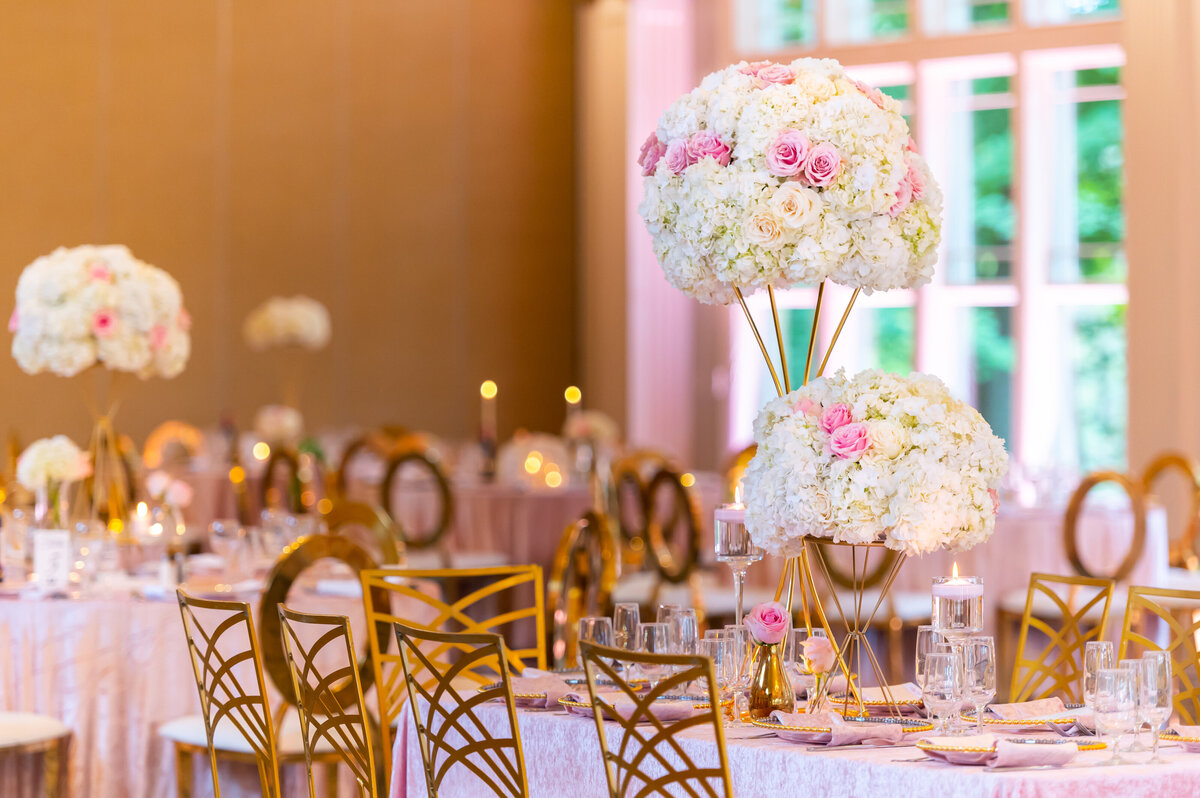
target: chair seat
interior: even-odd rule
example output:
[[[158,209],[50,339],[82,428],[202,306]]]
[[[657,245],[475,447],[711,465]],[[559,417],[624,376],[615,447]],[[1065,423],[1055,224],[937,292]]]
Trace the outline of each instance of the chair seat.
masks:
[[[159,735],[173,742],[204,748],[208,745],[203,716],[194,715],[176,719],[163,724],[158,729]],[[281,756],[303,756],[304,752],[302,735],[298,716],[292,711],[288,711],[276,732],[277,753]],[[214,735],[214,748],[219,752],[253,755],[254,751],[236,726],[227,717],[219,723]],[[316,751],[321,752],[331,752],[335,751],[323,736],[317,740]]]
[[[907,626],[918,625],[931,619],[931,599],[928,592],[891,590],[875,615],[874,622],[876,626],[887,623],[889,616],[889,609]],[[841,620],[842,616],[838,609],[839,601],[842,608],[851,614],[855,603],[854,595],[847,591],[838,591],[838,602],[827,597],[822,599],[822,606],[828,620]],[[861,614],[864,621],[879,601],[880,594],[879,590],[868,590],[863,593],[861,603]]]
[[[435,549],[417,551],[408,550],[403,568],[426,570],[433,570],[445,568],[462,569],[469,569],[504,566],[512,564],[509,556],[501,552],[487,551],[476,551],[454,552],[449,554],[448,563],[444,553]]]
[[[1200,591],[1200,571],[1193,571],[1181,568],[1169,568],[1167,574],[1164,586],[1168,589],[1177,590],[1189,590]]]
[[[30,713],[12,712],[0,712],[0,751],[10,748],[32,745],[62,738],[70,734],[70,729],[62,722],[52,717]]]
[[[1047,595],[1041,590],[1034,593],[1032,608],[1032,616],[1039,618],[1056,618],[1061,616],[1061,608]],[[1013,590],[1003,595],[999,603],[1001,610],[1015,616],[1023,616],[1027,599],[1027,588]],[[1125,605],[1125,596],[1123,592],[1114,591],[1109,608],[1110,621],[1115,618],[1119,621],[1123,617]],[[1076,595],[1074,606],[1081,606],[1094,598],[1099,589],[1093,588],[1081,587]],[[1103,612],[1103,603],[1097,603],[1084,614],[1083,619],[1091,623],[1099,623]]]

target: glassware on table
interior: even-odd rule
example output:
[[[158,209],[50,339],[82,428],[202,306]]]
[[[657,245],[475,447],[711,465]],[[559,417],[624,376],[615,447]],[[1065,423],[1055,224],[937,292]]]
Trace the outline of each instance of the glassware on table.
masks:
[[[943,732],[949,732],[949,719],[961,702],[960,693],[960,673],[959,658],[956,652],[948,650],[927,653],[925,663],[925,678],[922,688],[922,698],[926,707],[937,722]]]
[[[996,697],[996,648],[994,638],[990,636],[975,636],[965,640],[962,645],[963,657],[962,665],[964,698],[974,706],[976,715],[976,733],[984,734],[983,713],[987,705]]]
[[[707,657],[712,660],[714,677],[717,682],[715,690],[719,702],[723,703],[725,696],[731,689],[736,676],[736,665],[734,661],[734,646],[732,637],[707,638],[698,641],[698,654]],[[724,723],[724,712],[719,713]]]
[[[247,530],[237,519],[215,519],[209,525],[209,545],[212,551],[224,561],[225,567],[224,576],[231,585],[246,576],[248,571]]]
[[[669,617],[669,634],[672,653],[692,655],[696,653],[696,644],[699,638],[698,627],[698,621],[695,609],[679,609]]]
[[[635,650],[637,643],[637,631],[640,624],[640,606],[635,602],[629,603],[617,603],[614,607],[613,623],[614,643],[615,647],[627,650]]]
[[[933,600],[931,626],[953,646],[959,641],[983,631],[983,605],[984,589],[982,577],[974,576],[934,577],[931,591]]]
[[[745,525],[745,507],[739,503],[717,506],[714,515],[714,545],[716,560],[729,566],[733,574],[735,595],[735,617],[739,622],[744,618],[743,609],[744,583],[749,566],[763,559],[765,551],[754,544]]]
[[[1094,699],[1094,716],[1097,736],[1106,741],[1111,751],[1111,757],[1104,763],[1110,765],[1122,764],[1117,749],[1120,737],[1132,730],[1136,721],[1136,693],[1135,672],[1131,668],[1101,668],[1096,673],[1096,691]]]
[[[817,681],[816,676],[809,672],[804,652],[804,643],[811,637],[827,638],[826,631],[822,628],[815,628],[810,632],[805,628],[789,630],[788,643],[785,649],[785,663],[794,675],[793,684],[798,684],[804,688],[806,700],[812,700],[812,692],[816,688]]]
[[[1149,763],[1164,763],[1158,754],[1161,729],[1172,714],[1174,691],[1171,654],[1162,650],[1145,653],[1142,658],[1141,682],[1139,690],[1140,694],[1138,705],[1142,719],[1150,726],[1152,737],[1152,756]]]
[[[939,645],[947,645],[944,640],[931,625],[920,625],[917,629],[916,637],[914,673],[916,683],[918,687],[922,686],[925,670],[926,655],[936,650]]]
[[[1134,673],[1135,695],[1135,717],[1132,732],[1132,739],[1126,751],[1133,753],[1142,753],[1148,749],[1139,741],[1143,721],[1140,704],[1141,693],[1140,688],[1142,680],[1142,669],[1143,661],[1139,659],[1128,658],[1119,660],[1117,664],[1117,668],[1129,670]]]
[[[1099,670],[1116,666],[1115,648],[1112,641],[1091,641],[1084,644],[1084,658],[1083,700],[1086,707],[1090,709],[1094,709],[1094,699],[1096,688],[1096,675]]]
[[[743,709],[746,705],[747,691],[749,687],[751,674],[750,666],[751,656],[748,628],[743,624],[731,624],[725,626],[724,630],[732,640],[735,671],[735,677],[733,682],[734,710],[734,716],[736,721],[740,722],[743,715]]]
[[[606,616],[598,616],[596,617],[587,617],[579,619],[578,636],[578,642],[588,642],[598,645],[612,647],[614,636],[612,619]]]
[[[657,654],[669,654],[669,639],[667,623],[644,623],[639,626],[637,650],[642,653]],[[652,690],[657,687],[659,682],[665,674],[665,666],[642,663],[641,668],[650,684]]]

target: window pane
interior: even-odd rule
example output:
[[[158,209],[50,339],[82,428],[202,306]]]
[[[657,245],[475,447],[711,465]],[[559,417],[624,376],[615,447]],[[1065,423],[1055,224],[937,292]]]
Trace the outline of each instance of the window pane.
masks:
[[[798,386],[803,383],[804,362],[806,358],[813,318],[813,310],[793,308],[780,310],[788,363],[788,370],[792,387]],[[813,362],[811,371],[815,374],[818,364]],[[814,355],[814,360],[818,359],[819,353]]]
[[[1025,0],[1026,17],[1031,24],[1046,25],[1116,18],[1120,16],[1120,0]]]
[[[1015,370],[1016,353],[1012,327],[1013,313],[1010,307],[972,307],[959,310],[955,328],[963,332],[957,343],[957,371],[955,375],[945,375],[952,389],[962,398],[977,408],[993,428],[995,433],[1006,440],[1012,440],[1013,424],[1013,377]]]
[[[914,105],[912,99],[911,85],[895,85],[891,86],[880,86],[876,88],[900,102],[902,114],[910,130],[910,135],[915,131],[914,120]]]
[[[1058,447],[1082,473],[1103,468],[1125,469],[1126,465],[1127,388],[1126,351],[1126,305],[1067,308],[1062,310],[1061,340],[1071,342],[1071,368],[1063,377],[1069,383],[1061,393],[1066,402],[1064,417],[1073,420],[1065,433],[1070,438],[1058,442]]]
[[[1051,280],[1055,282],[1124,282],[1127,272],[1124,246],[1125,226],[1123,207],[1123,136],[1122,103],[1118,96],[1119,68],[1108,68],[1059,73],[1056,77],[1057,102],[1054,107],[1054,148],[1052,183],[1054,196],[1050,268]]]
[[[1012,199],[1013,156],[1012,99],[1008,76],[957,82],[953,88],[954,109],[949,120],[952,164],[949,177],[946,235],[947,245],[946,279],[948,283],[1008,282],[1012,276],[1012,250],[1015,215]]]
[[[837,0],[833,2],[826,1],[824,8],[824,31],[827,44],[859,43],[902,36],[909,31],[908,0]]]
[[[922,17],[927,34],[959,33],[985,27],[1008,24],[1010,17],[1010,3],[1006,0],[922,0]]]
[[[747,53],[761,53],[791,48],[811,46],[816,43],[815,10],[817,0],[738,0],[735,8],[736,18],[735,26],[739,51]]]

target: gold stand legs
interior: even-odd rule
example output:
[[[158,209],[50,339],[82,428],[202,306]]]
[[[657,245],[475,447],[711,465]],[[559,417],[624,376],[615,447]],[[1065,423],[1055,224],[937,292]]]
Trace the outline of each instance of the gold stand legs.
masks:
[[[69,747],[71,738],[67,736],[47,748],[44,753],[44,783],[43,788],[46,798],[65,798],[69,792]]]
[[[194,769],[193,753],[176,744],[175,749],[175,762],[177,794],[178,798],[192,798]]]

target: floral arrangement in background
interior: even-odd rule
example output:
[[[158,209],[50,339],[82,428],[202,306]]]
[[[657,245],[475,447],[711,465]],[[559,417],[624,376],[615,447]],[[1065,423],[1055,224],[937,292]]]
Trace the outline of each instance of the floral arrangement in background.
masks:
[[[328,344],[331,336],[331,324],[329,312],[321,302],[303,295],[290,297],[272,297],[254,309],[245,320],[242,333],[247,344],[256,351],[263,351],[271,348],[294,347],[310,350],[320,350]]]
[[[563,437],[572,441],[588,441],[600,445],[608,445],[616,443],[619,439],[619,428],[615,421],[609,416],[598,410],[577,410],[568,413],[563,429]]]
[[[638,160],[644,177],[644,199],[639,209],[653,240],[654,250],[669,282],[689,296],[709,304],[727,304],[735,299],[734,286],[747,293],[768,287],[781,289],[829,280],[868,292],[917,286],[929,282],[940,236],[941,192],[916,150],[897,101],[849,77],[835,60],[800,59],[788,64],[742,62],[708,75],[698,87],[668,108],[643,146]]]
[[[254,431],[260,440],[273,445],[297,445],[304,435],[304,422],[302,414],[296,409],[285,405],[274,404],[261,407],[256,413],[254,421]]]
[[[1003,444],[975,408],[953,398],[945,384],[931,375],[914,374],[906,378],[873,369],[848,378],[842,371],[768,402],[754,423],[758,450],[747,469],[744,482],[747,528],[756,544],[773,554],[794,556],[803,549],[803,535],[859,544],[882,541],[890,548],[913,554],[924,554],[944,547],[965,549],[987,540],[995,526],[997,491],[1009,461]]]
[[[181,510],[191,504],[194,494],[193,488],[187,483],[173,477],[167,472],[160,470],[156,470],[147,475],[145,482],[146,491],[151,500],[167,505],[177,510]]]
[[[62,485],[87,478],[92,472],[90,457],[65,435],[57,435],[50,438],[39,439],[28,446],[17,459],[16,476],[19,483],[30,491],[42,491],[56,483]]]
[[[61,247],[24,268],[16,288],[16,305],[8,325],[14,336],[11,352],[22,370],[32,375],[48,371],[68,378],[98,363],[111,370],[134,373],[143,378],[157,377],[171,378],[182,372],[190,355],[190,316],[184,308],[179,284],[166,272],[136,259],[124,245]]]

